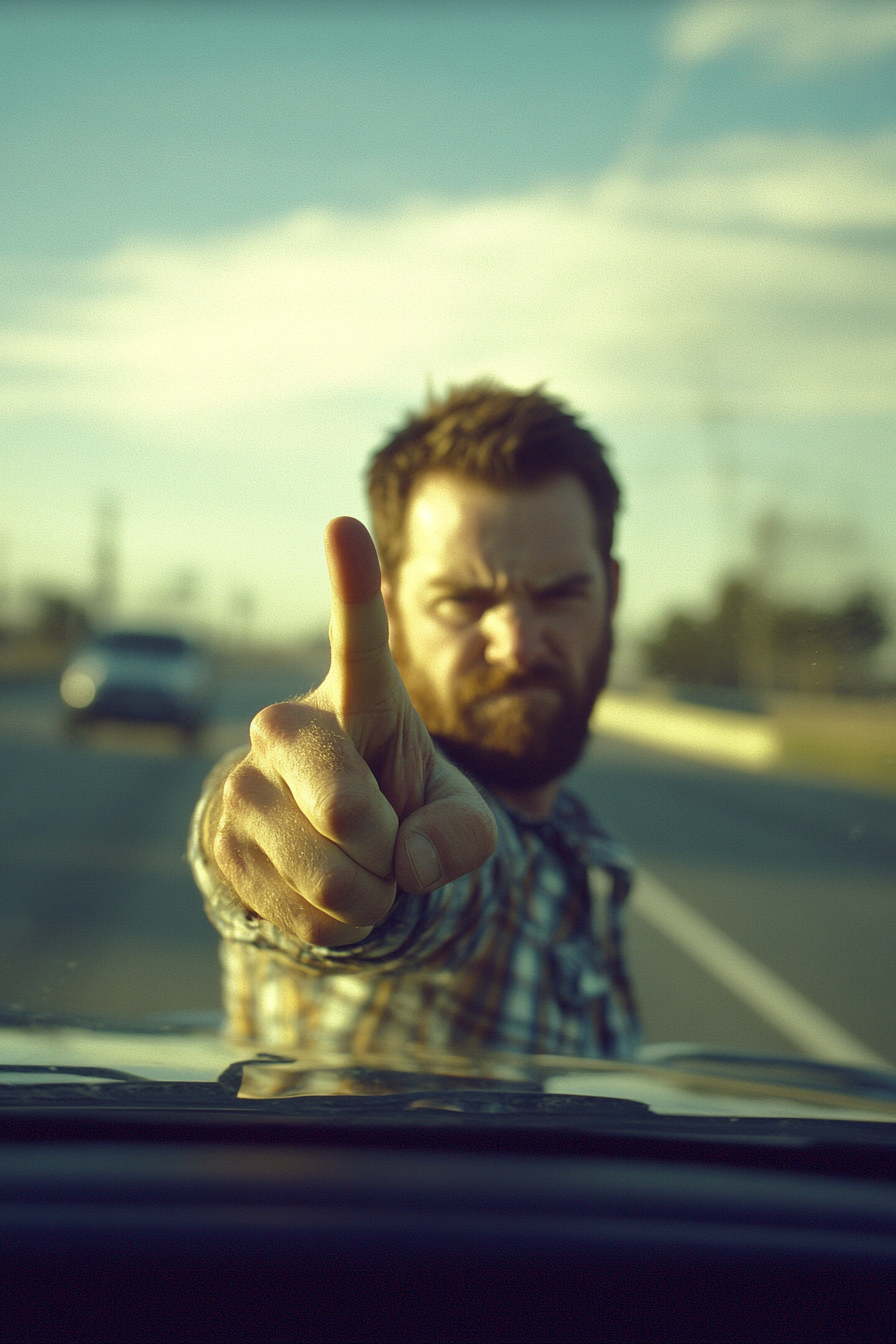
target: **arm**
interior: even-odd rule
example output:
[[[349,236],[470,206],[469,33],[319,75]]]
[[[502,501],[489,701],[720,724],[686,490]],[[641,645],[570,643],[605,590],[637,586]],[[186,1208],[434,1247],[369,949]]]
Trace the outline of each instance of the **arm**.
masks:
[[[337,519],[327,527],[326,543],[333,598],[330,671],[321,686],[304,698],[267,707],[252,721],[249,754],[225,757],[212,772],[194,822],[190,854],[207,902],[228,918],[212,918],[225,935],[247,937],[261,922],[292,946],[336,948],[362,942],[389,914],[398,887],[410,893],[431,892],[480,866],[495,848],[495,824],[491,811],[469,781],[436,752],[425,728],[412,707],[388,648],[388,624],[379,589],[379,566],[367,531],[353,519]]]

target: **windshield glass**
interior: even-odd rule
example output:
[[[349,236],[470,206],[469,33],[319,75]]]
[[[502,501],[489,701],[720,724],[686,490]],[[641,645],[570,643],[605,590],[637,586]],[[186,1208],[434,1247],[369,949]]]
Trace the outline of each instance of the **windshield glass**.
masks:
[[[183,657],[188,651],[189,647],[183,638],[141,632],[123,631],[103,635],[95,640],[94,645],[97,649],[112,652],[170,658]]]
[[[259,1052],[299,1063],[245,1073],[243,1097],[387,1091],[375,1055],[421,1070],[420,1111],[439,1077],[473,1077],[477,1058],[539,1056],[514,1087],[687,1108],[803,1114],[860,1084],[814,1073],[815,1104],[773,1071],[776,1056],[871,1071],[896,1068],[896,499],[893,488],[896,177],[896,19],[888,5],[670,3],[211,5],[3,5],[4,445],[0,606],[0,1063],[118,1068],[152,1078],[209,1079]],[[276,920],[283,903],[202,896],[185,855],[190,818],[209,772],[226,753],[245,754],[254,714],[316,688],[328,673],[331,591],[321,534],[332,517],[371,518],[363,473],[370,455],[411,416],[482,380],[560,400],[601,444],[623,495],[614,544],[622,581],[591,533],[593,496],[570,469],[510,487],[464,480],[417,493],[389,606],[393,651],[425,724],[499,801],[497,870],[515,854],[533,855],[533,904],[517,919],[494,886],[444,904],[445,947],[417,935],[445,882],[401,912],[355,915],[369,952],[322,951]],[[574,799],[536,817],[542,784],[476,772],[492,709],[482,709],[472,747],[437,700],[440,685],[474,685],[484,702],[573,712],[609,644],[615,626],[610,672],[581,755],[545,734]],[[506,682],[465,683],[474,624],[493,667],[537,619],[542,650]],[[588,911],[528,942],[556,882],[569,881]],[[467,916],[490,899],[504,950],[485,963]],[[660,1077],[667,1060],[700,1056],[715,1086]],[[724,1092],[718,1061],[738,1052],[766,1061]],[[314,1073],[310,1021],[327,1023],[330,1074]],[[108,1057],[88,1042],[102,1024],[119,1033]],[[390,523],[378,536],[382,561],[406,534]],[[388,885],[395,873],[359,859],[366,880]],[[195,1051],[169,1045],[181,1030],[198,1033]],[[638,1062],[659,1072],[633,1083]]]

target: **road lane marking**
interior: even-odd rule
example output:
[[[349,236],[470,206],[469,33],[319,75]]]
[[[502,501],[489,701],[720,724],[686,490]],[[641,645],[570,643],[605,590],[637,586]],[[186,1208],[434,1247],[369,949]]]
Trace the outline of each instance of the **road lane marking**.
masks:
[[[814,1058],[825,1061],[878,1068],[892,1069],[892,1064],[871,1050],[790,985],[766,967],[695,910],[678,895],[650,873],[639,868],[632,896],[632,909],[655,929],[664,935],[787,1039]]]

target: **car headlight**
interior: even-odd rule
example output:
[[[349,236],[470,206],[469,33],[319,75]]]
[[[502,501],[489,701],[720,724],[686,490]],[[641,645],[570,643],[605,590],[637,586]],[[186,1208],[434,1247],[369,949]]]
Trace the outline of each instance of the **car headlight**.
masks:
[[[74,667],[67,670],[63,675],[60,686],[60,693],[63,700],[71,709],[86,709],[95,699],[99,684],[102,678],[95,673],[82,668]]]

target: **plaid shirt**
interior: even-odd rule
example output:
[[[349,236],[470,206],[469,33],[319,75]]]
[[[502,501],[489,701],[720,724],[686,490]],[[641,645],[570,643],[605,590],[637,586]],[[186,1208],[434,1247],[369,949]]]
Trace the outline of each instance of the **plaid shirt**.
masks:
[[[497,852],[480,869],[425,896],[400,891],[388,916],[362,943],[334,949],[308,945],[246,909],[206,862],[200,843],[201,817],[221,773],[215,771],[194,813],[189,856],[210,919],[222,936],[224,1004],[231,1034],[278,1050],[355,1055],[416,1049],[453,1053],[486,1050],[626,1059],[640,1042],[638,1018],[623,958],[623,911],[631,883],[630,859],[572,794],[562,790],[550,819],[533,822],[482,789],[498,823]]]

